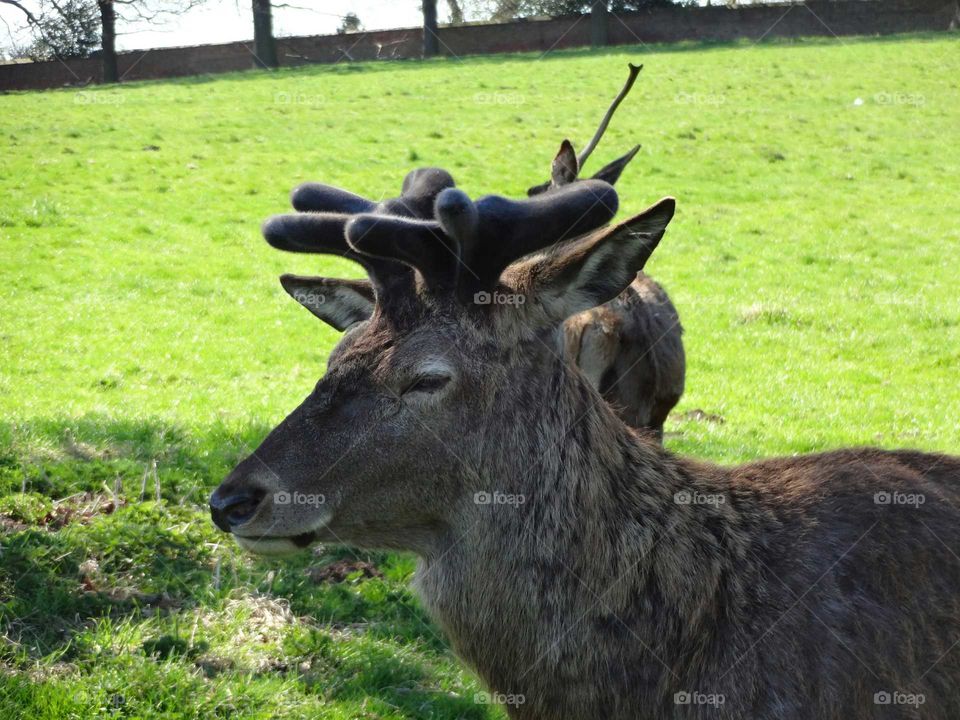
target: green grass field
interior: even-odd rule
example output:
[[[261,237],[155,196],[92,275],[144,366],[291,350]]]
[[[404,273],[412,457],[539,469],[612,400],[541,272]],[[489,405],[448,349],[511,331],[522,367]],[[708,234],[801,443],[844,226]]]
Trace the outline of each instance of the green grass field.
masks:
[[[261,219],[286,209],[288,189],[306,179],[322,179],[374,197],[395,195],[404,172],[420,164],[447,166],[469,194],[516,194],[546,178],[554,151],[565,135],[582,147],[634,59],[646,67],[587,170],[641,142],[643,149],[619,185],[623,211],[639,210],[668,193],[678,198],[678,214],[648,269],[671,293],[686,328],[688,391],[667,427],[669,448],[722,463],[859,444],[960,452],[960,144],[960,48],[954,35],[782,43],[668,46],[440,61],[344,65],[0,97],[0,718],[496,718],[474,678],[461,669],[407,587],[413,559],[330,547],[291,560],[252,560],[213,530],[203,500],[229,469],[312,389],[338,336],[285,296],[276,279],[281,272],[358,275],[347,261],[274,252],[258,236]]]

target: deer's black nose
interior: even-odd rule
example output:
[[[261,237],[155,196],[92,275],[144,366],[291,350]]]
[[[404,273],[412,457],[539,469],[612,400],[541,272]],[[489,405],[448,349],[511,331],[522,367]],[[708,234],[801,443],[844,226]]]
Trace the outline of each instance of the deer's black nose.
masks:
[[[251,518],[256,511],[264,497],[265,492],[261,490],[249,490],[221,493],[221,489],[219,488],[212,493],[209,502],[212,520],[218,528],[226,532],[231,532],[232,528],[244,523]]]

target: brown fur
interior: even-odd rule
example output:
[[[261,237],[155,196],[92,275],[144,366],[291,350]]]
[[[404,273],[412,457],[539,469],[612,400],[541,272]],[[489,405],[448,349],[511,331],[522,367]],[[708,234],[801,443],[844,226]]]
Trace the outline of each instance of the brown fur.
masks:
[[[640,270],[673,214],[673,201],[664,201],[629,222],[507,267],[499,287],[528,298],[522,306],[470,306],[421,284],[405,293],[388,314],[378,302],[372,317],[347,331],[312,394],[235,469],[210,499],[215,520],[254,552],[283,552],[318,541],[414,551],[421,558],[414,585],[457,653],[507,704],[514,720],[713,718],[724,720],[866,720],[876,718],[954,720],[960,711],[960,458],[907,451],[849,450],[723,468],[676,457],[622,422],[577,368],[563,358],[563,320],[618,295]],[[877,503],[877,492],[923,497],[923,504]],[[877,693],[897,693],[892,704],[876,704]],[[289,502],[298,493],[323,501]],[[398,247],[405,224],[396,222]]]
[[[664,420],[683,394],[685,375],[685,356],[682,341],[682,329],[677,312],[666,293],[653,279],[640,272],[631,285],[614,300],[570,318],[564,323],[565,352],[625,423],[633,427],[651,429],[656,437],[662,438]]]

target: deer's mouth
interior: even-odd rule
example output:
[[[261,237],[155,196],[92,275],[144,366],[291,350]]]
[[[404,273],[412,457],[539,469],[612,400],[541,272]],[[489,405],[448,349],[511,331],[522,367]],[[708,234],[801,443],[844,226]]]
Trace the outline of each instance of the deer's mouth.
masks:
[[[309,532],[293,536],[285,537],[272,536],[266,537],[247,537],[240,535],[235,535],[237,542],[245,549],[258,555],[287,555],[305,549],[318,539],[317,532]]]
[[[293,535],[268,535],[252,534],[246,535],[233,532],[236,541],[245,549],[256,554],[267,555],[279,555],[290,554],[306,548],[320,539],[321,532],[329,523],[330,515],[326,514],[315,524],[313,528],[304,532]]]
[[[234,535],[239,545],[246,550],[255,554],[269,556],[275,556],[286,555],[294,553],[301,549],[291,538],[277,537],[247,537]]]

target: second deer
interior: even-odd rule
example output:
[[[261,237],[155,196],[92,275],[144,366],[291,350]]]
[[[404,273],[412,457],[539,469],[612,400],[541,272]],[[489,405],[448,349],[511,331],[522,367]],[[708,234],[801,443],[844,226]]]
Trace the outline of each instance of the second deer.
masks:
[[[568,319],[564,326],[566,353],[625,422],[632,427],[650,429],[658,438],[662,438],[664,421],[682,396],[685,379],[685,355],[679,316],[665,290],[645,273],[639,272],[634,282],[616,298],[605,304]],[[578,155],[569,139],[564,139],[553,161],[550,180],[527,190],[530,196],[544,194],[578,181],[583,167],[603,136],[617,108],[630,91],[643,66],[630,64],[626,83],[607,110],[591,140]],[[613,185],[641,147],[637,144],[628,152],[600,169],[593,177]]]

